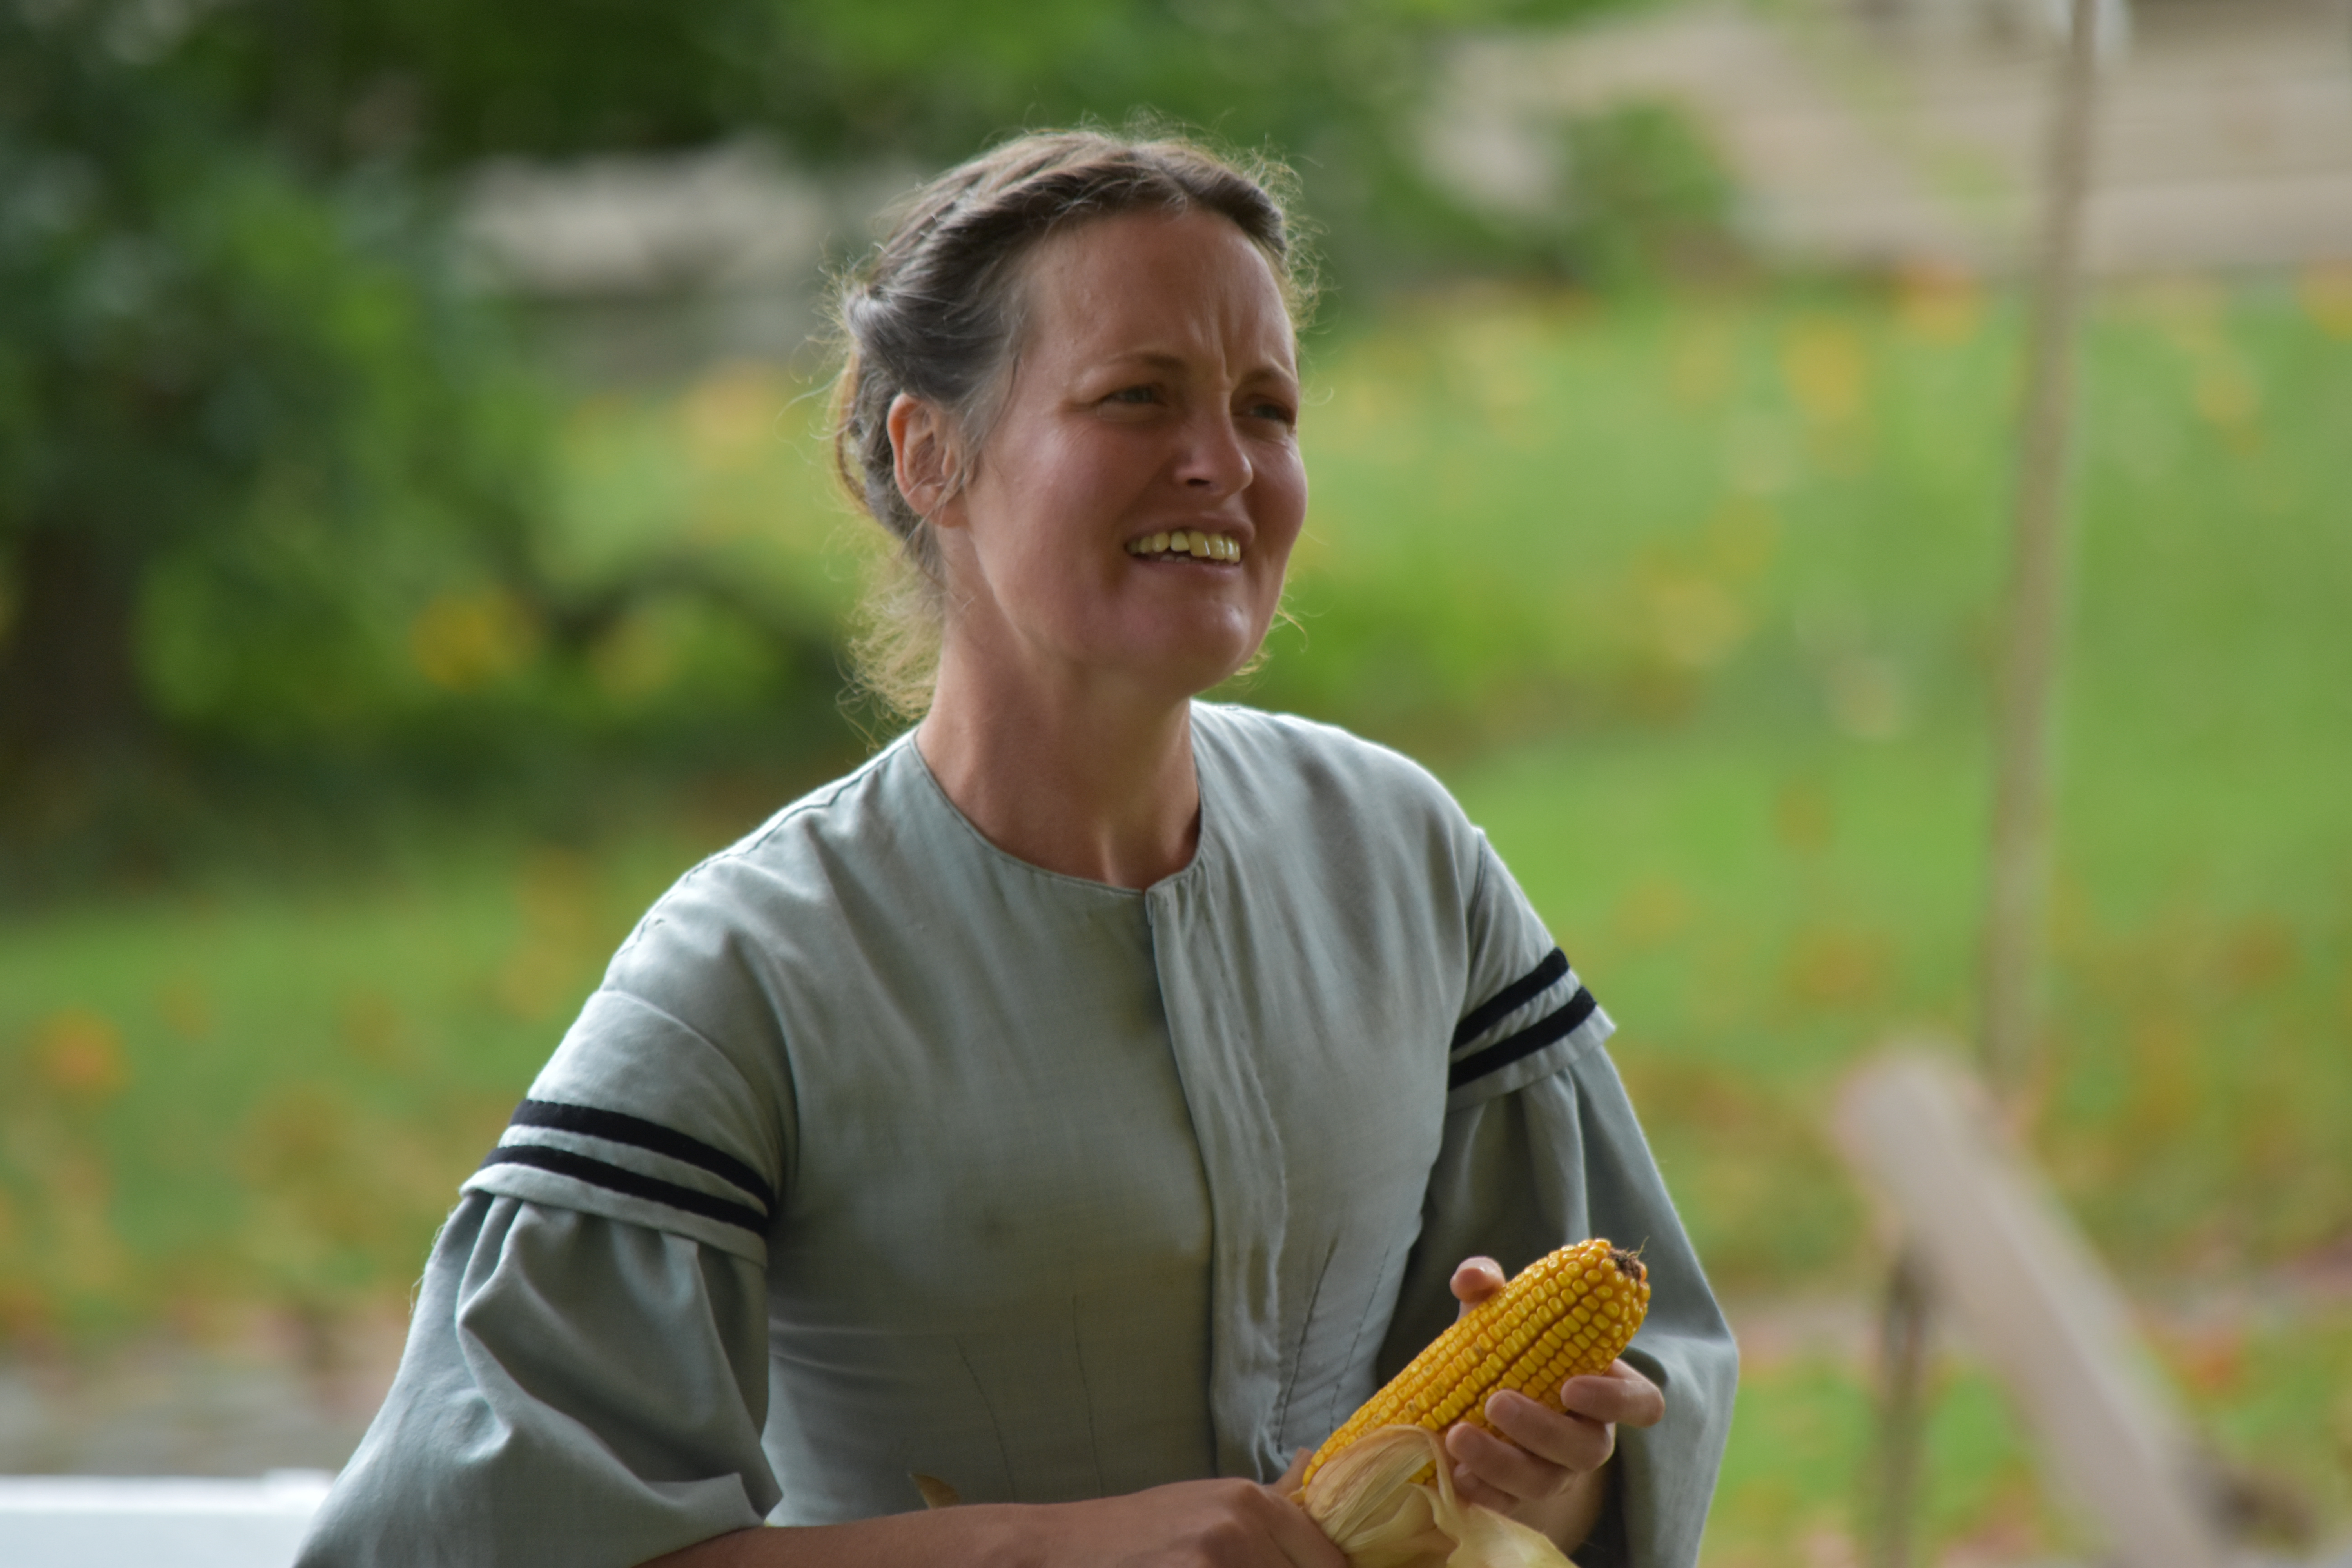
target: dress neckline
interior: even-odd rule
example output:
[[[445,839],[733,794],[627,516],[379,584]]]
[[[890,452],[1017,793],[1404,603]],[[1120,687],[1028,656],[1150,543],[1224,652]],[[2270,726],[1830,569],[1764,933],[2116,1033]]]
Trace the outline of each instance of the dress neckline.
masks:
[[[1034,877],[1074,889],[1143,900],[1204,875],[1201,868],[1222,840],[1216,829],[1220,818],[1212,806],[1213,795],[1208,761],[1202,741],[1203,705],[1196,700],[1192,704],[1190,731],[1196,783],[1201,796],[1199,826],[1192,855],[1184,866],[1142,888],[1128,888],[1043,867],[1009,851],[994,842],[956,805],[921,754],[911,728],[891,743],[890,749],[904,752],[903,763],[916,772],[925,791],[954,825],[990,858]]]

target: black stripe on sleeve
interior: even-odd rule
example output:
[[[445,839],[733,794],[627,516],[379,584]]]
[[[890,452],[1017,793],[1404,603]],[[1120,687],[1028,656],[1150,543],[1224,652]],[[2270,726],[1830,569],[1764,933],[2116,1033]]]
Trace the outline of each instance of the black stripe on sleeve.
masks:
[[[749,1165],[720,1150],[660,1124],[628,1114],[577,1105],[525,1099],[511,1118],[511,1125],[549,1128],[635,1146],[701,1168],[757,1198],[762,1208],[772,1212],[776,1200],[772,1187]]]
[[[766,1215],[749,1206],[664,1181],[562,1149],[542,1144],[512,1144],[495,1147],[482,1163],[484,1168],[506,1163],[534,1167],[742,1228],[763,1237],[766,1232]]]
[[[1563,951],[1556,947],[1530,973],[1506,987],[1463,1019],[1453,1037],[1452,1048],[1456,1050],[1558,983],[1570,972],[1570,963]]]
[[[1580,986],[1563,1005],[1525,1029],[1506,1037],[1453,1064],[1449,1073],[1448,1089],[1454,1090],[1523,1058],[1573,1032],[1594,1014],[1598,1005],[1589,990]]]

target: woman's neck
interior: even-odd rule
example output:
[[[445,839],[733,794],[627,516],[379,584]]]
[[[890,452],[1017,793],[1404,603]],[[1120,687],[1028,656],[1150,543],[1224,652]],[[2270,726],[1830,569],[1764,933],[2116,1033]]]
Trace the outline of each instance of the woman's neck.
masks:
[[[1189,700],[1145,699],[1088,681],[1068,689],[999,691],[952,654],[943,661],[933,706],[914,737],[924,760],[953,804],[991,842],[1022,860],[1060,873],[1123,888],[1142,889],[1183,868],[1193,857],[1199,832],[1200,795],[1193,764]]]

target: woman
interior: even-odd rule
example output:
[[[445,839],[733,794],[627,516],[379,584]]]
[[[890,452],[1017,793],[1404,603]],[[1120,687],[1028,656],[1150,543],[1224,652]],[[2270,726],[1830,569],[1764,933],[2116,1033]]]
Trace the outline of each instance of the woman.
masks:
[[[844,470],[916,568],[898,651],[936,637],[929,708],[915,731],[681,879],[633,934],[437,1240],[395,1387],[315,1528],[306,1563],[1280,1564],[1335,1568],[1339,1559],[1276,1479],[1508,1264],[1594,1232],[1645,1246],[1654,1292],[1650,1323],[1615,1369],[1567,1384],[1568,1415],[1504,1394],[1488,1407],[1504,1437],[1457,1427],[1447,1440],[1467,1493],[1612,1561],[1692,1562],[1727,1416],[1735,1354],[1601,1044],[1610,1028],[1478,832],[1421,769],[1327,727],[1194,701],[1257,652],[1305,514],[1291,261],[1283,213],[1260,184],[1190,146],[1082,134],[1025,136],[935,182],[845,299]],[[942,1482],[965,1506],[917,1512]]]

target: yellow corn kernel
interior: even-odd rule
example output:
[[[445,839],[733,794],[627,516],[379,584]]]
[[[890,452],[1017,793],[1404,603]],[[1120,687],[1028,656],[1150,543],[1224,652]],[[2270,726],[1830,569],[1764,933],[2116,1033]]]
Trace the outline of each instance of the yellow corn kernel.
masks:
[[[1365,1434],[1387,1426],[1412,1426],[1440,1432],[1458,1418],[1486,1428],[1485,1402],[1497,1389],[1511,1389],[1559,1410],[1559,1387],[1570,1377],[1604,1372],[1641,1324],[1651,1294],[1645,1271],[1639,1260],[1602,1237],[1558,1249],[1527,1267],[1494,1297],[1468,1310],[1353,1415],[1313,1456],[1304,1479]]]

